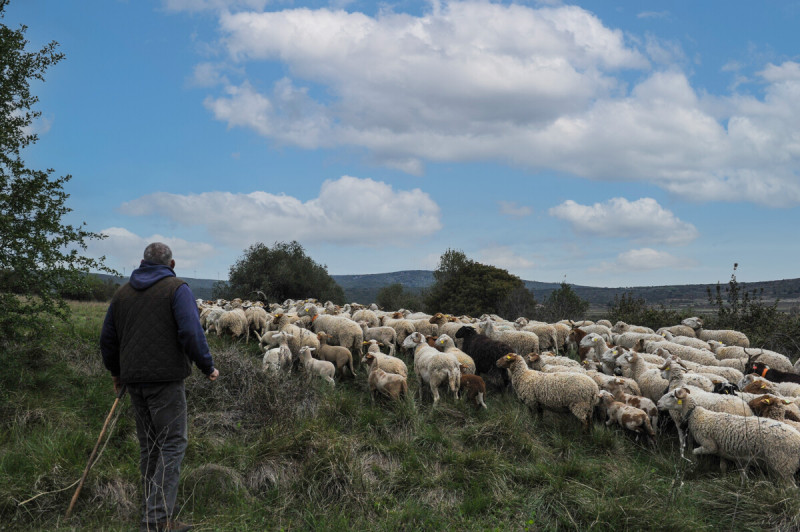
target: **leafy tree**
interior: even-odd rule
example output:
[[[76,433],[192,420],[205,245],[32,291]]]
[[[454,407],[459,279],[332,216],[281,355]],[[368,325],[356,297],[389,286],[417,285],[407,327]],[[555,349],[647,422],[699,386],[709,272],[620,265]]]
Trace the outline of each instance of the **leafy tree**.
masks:
[[[434,273],[435,281],[424,299],[427,312],[444,312],[454,314],[465,314],[476,316],[486,313],[499,313],[501,308],[515,289],[524,288],[524,283],[517,277],[510,274],[505,270],[470,260],[460,251],[448,249],[440,258],[439,264]]]
[[[342,289],[327,272],[326,266],[318,264],[307,256],[302,246],[296,240],[289,243],[276,242],[271,249],[262,243],[258,243],[249,247],[229,270],[228,294],[244,298],[260,298],[268,302],[281,302],[288,298],[296,299],[315,298],[325,301],[330,300],[338,304],[343,304],[345,297]]]
[[[626,323],[649,327],[655,330],[662,327],[674,325],[680,323],[683,319],[693,314],[691,310],[680,311],[667,309],[663,304],[657,307],[648,305],[644,298],[636,298],[631,292],[625,292],[621,296],[615,295],[613,302],[609,304],[609,311],[607,317],[613,324],[620,320]]]
[[[87,240],[103,238],[103,236],[72,225],[62,223],[62,218],[72,210],[65,205],[69,195],[62,189],[72,176],[51,177],[52,169],[42,171],[28,168],[22,158],[24,149],[39,139],[30,127],[41,112],[33,109],[39,98],[31,93],[30,84],[32,80],[44,81],[44,72],[64,58],[63,54],[57,51],[58,45],[54,40],[35,52],[26,51],[25,25],[13,30],[0,22],[0,250],[0,309],[0,330],[10,336],[36,330],[43,315],[54,315],[64,319],[70,314],[62,293],[86,290],[90,279],[86,274],[91,269],[116,273],[103,265],[104,258],[97,260],[82,256]],[[0,20],[4,17],[7,0],[0,0]]]
[[[419,294],[404,289],[404,286],[400,283],[393,283],[380,289],[376,297],[377,304],[384,309],[391,310],[397,310],[401,308],[411,310],[418,310],[422,308],[422,299]]]
[[[550,293],[544,302],[543,307],[536,313],[536,317],[544,321],[553,322],[563,319],[581,319],[585,317],[590,305],[588,301],[582,299],[574,292],[569,284],[564,281],[559,288]]]

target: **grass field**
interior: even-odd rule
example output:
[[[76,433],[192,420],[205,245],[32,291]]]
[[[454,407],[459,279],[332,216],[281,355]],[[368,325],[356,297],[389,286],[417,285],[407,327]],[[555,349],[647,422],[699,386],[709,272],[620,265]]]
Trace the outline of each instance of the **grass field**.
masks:
[[[719,472],[718,462],[711,458],[692,462],[680,458],[674,429],[665,426],[654,449],[598,422],[590,434],[584,434],[577,419],[548,413],[538,422],[512,394],[488,395],[488,411],[478,411],[447,396],[435,410],[428,400],[411,399],[399,404],[371,404],[362,369],[357,379],[340,381],[333,390],[321,382],[307,386],[301,377],[271,378],[259,371],[260,361],[256,347],[212,338],[211,347],[222,376],[213,384],[195,374],[187,380],[191,437],[182,472],[179,519],[194,522],[198,530],[757,530],[795,530],[800,528],[800,494],[796,488],[779,488],[759,470]],[[140,504],[135,429],[127,398],[69,520],[63,516],[114,398],[109,377],[100,360],[98,341],[105,304],[76,304],[70,325],[55,324],[44,345],[36,347],[7,343],[0,345],[0,530],[137,530]],[[413,376],[409,381],[411,392],[418,390]]]

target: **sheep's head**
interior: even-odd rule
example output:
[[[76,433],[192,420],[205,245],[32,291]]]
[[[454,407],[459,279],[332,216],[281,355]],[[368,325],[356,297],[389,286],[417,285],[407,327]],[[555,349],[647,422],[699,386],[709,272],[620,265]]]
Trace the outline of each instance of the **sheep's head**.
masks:
[[[460,371],[462,375],[471,373],[470,372],[470,368],[464,364],[460,362],[459,367]]]
[[[432,347],[436,347],[436,337],[431,335],[425,335],[425,340],[428,345]]]
[[[417,332],[413,332],[407,336],[403,342],[402,347],[407,348],[414,348],[419,345],[426,343],[426,339],[421,333]]]
[[[690,391],[686,388],[676,388],[661,397],[656,406],[661,410],[682,410],[684,407],[688,397],[690,396]]]
[[[445,316],[440,312],[438,312],[432,316],[429,320],[429,323],[434,324],[440,324],[444,322],[445,320]]]
[[[607,406],[611,404],[615,400],[613,395],[609,391],[605,390],[600,390],[597,395],[601,402]]]
[[[760,416],[765,414],[768,410],[773,409],[782,410],[791,401],[768,394],[765,394],[755,398],[748,402],[748,404],[755,414]]]
[[[503,369],[511,367],[514,363],[518,361],[522,361],[522,357],[514,353],[509,353],[496,361],[496,366]]]
[[[473,327],[469,326],[463,326],[456,332],[455,337],[458,338],[468,338],[477,334],[477,331]]]
[[[757,374],[761,376],[765,376],[766,371],[770,369],[766,364],[758,362],[754,362],[747,365],[745,369],[745,374],[752,373]]]
[[[367,365],[371,365],[375,360],[375,356],[371,353],[368,352],[362,359],[362,363],[366,363]]]

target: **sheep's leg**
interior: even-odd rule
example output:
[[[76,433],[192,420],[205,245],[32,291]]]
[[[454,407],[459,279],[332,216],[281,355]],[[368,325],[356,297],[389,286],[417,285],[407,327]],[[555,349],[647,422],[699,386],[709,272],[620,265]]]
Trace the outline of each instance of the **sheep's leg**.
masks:
[[[431,381],[430,386],[432,392],[433,398],[433,403],[435,407],[439,403],[439,398],[438,385],[435,385],[433,381]]]
[[[484,401],[482,392],[479,392],[477,395],[477,402],[484,408],[488,408]]]

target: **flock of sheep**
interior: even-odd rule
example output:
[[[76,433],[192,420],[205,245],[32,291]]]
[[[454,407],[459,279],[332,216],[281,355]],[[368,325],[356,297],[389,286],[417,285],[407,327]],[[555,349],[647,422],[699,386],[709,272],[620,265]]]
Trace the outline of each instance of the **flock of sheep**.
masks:
[[[313,299],[265,305],[238,300],[198,301],[201,322],[206,332],[248,340],[252,332],[259,342],[265,371],[288,374],[301,366],[308,380],[317,376],[334,385],[337,379],[357,376],[354,357],[366,370],[371,399],[381,396],[397,401],[408,393],[408,369],[404,360],[412,360],[420,399],[429,394],[436,406],[442,389],[458,400],[460,394],[478,407],[487,408],[485,400],[487,387],[495,393],[509,389],[539,417],[543,410],[572,413],[588,432],[596,416],[653,441],[666,414],[678,429],[682,455],[687,444],[695,455],[706,454],[720,456],[723,469],[729,460],[743,466],[758,464],[789,485],[800,467],[800,359],[794,366],[785,354],[751,347],[745,334],[731,330],[704,330],[701,318],[689,318],[677,325],[656,330],[607,320],[574,322],[542,323],[520,318],[512,323],[494,315],[475,317],[379,310],[376,306],[321,304]],[[577,352],[577,360],[563,355]]]

